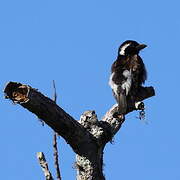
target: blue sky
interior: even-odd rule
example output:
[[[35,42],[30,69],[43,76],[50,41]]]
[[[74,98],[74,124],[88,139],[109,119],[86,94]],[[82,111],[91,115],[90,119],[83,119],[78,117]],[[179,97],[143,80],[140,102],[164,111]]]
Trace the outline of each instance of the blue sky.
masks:
[[[37,151],[41,151],[45,153],[51,169],[53,169],[52,154],[52,130],[46,126],[42,127],[36,116],[19,106],[15,105],[3,98],[3,88],[8,81],[15,81],[30,85],[38,89],[47,96],[52,97],[52,79],[56,81],[58,96],[57,103],[75,118],[78,119],[85,110],[96,110],[99,118],[115,103],[108,82],[110,67],[117,55],[118,46],[127,39],[132,39],[149,45],[141,54],[148,71],[148,77],[147,86],[154,86],[156,90],[156,96],[145,101],[146,107],[146,118],[149,123],[148,125],[137,119],[137,112],[133,112],[126,117],[126,121],[116,136],[113,144],[106,145],[104,156],[104,172],[107,180],[125,179],[168,180],[180,180],[180,153],[179,129],[180,125],[179,112],[179,93],[180,89],[179,76],[180,29],[179,10],[180,2],[176,0],[166,1],[148,1],[138,0],[134,1],[102,0],[94,0],[88,1],[78,0],[28,1],[8,1],[0,1],[0,53],[1,65],[0,69],[1,81],[0,85],[1,91],[1,125],[0,129],[1,143],[0,159],[1,179],[12,180],[43,180],[44,177],[35,156]],[[74,153],[61,137],[59,140],[60,162],[63,180],[75,180],[76,171],[72,168],[75,161]]]

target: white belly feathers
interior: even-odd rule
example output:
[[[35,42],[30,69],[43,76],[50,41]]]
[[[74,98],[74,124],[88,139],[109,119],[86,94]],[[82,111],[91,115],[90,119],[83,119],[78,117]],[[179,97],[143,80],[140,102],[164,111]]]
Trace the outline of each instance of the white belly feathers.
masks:
[[[126,70],[123,72],[124,77],[127,78],[126,80],[121,86],[126,92],[126,94],[127,96],[131,87],[132,81],[132,74],[130,69],[130,71]]]
[[[132,75],[131,70],[129,71],[130,70],[126,70],[123,72],[123,76],[127,79],[120,85],[120,83],[119,85],[115,84],[116,83],[112,80],[114,75],[114,72],[112,73],[109,80],[109,84],[110,86],[113,90],[116,95],[118,95],[118,87],[121,86],[122,89],[125,90],[126,96],[127,96],[131,87],[132,81]]]
[[[117,93],[118,89],[118,85],[114,83],[113,79],[112,81],[114,75],[114,71],[110,76],[109,80],[109,84],[112,89],[116,95],[117,97],[118,93],[118,91]]]

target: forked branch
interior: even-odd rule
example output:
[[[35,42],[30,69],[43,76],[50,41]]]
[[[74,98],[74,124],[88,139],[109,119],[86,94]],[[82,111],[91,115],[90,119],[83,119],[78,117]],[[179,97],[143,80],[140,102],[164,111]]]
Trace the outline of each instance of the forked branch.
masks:
[[[90,179],[95,180],[105,180],[102,170],[103,160],[103,151],[105,144],[111,140],[113,136],[117,133],[125,119],[124,120],[124,116],[118,117],[114,117],[113,115],[117,110],[117,105],[114,106],[109,110],[101,121],[98,121],[97,116],[94,111],[88,111],[84,113],[81,117],[79,122],[77,121],[56,104],[54,101],[40,93],[38,90],[31,87],[30,86],[15,82],[9,82],[6,86],[4,91],[6,95],[5,97],[22,106],[38,116],[41,119],[57,133],[64,138],[67,142],[71,146],[73,150],[77,155],[77,166],[78,172],[77,179],[80,180],[92,178]],[[153,87],[141,87],[136,97],[135,101],[142,101],[146,99],[155,95]],[[128,108],[127,113],[137,109],[134,102],[130,99],[128,101]]]

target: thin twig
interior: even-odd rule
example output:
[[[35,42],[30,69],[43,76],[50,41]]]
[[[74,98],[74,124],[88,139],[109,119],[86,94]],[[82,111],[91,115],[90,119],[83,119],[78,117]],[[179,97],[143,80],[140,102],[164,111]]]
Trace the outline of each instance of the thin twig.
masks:
[[[54,163],[56,171],[57,180],[61,180],[61,177],[59,165],[58,155],[57,142],[57,136],[55,132],[54,135],[53,142],[54,156]]]
[[[58,155],[57,140],[57,136],[56,132],[54,132],[53,141],[53,145],[54,155],[53,153],[54,157],[54,163],[56,171],[57,180],[61,180],[61,177],[59,165]],[[53,84],[54,94],[53,99],[56,104],[57,96],[55,82],[53,79]]]
[[[57,99],[57,94],[56,90],[55,81],[53,79],[53,86],[54,92],[53,99],[55,103]]]
[[[48,168],[48,163],[47,163],[44,155],[43,152],[38,152],[37,154],[37,158],[39,161],[39,163],[44,173],[46,180],[53,180],[53,177],[52,177],[51,173]]]

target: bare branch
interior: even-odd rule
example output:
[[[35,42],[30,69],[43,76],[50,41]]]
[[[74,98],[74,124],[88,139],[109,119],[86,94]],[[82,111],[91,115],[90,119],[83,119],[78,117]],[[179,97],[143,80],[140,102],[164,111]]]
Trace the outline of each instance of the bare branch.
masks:
[[[44,173],[46,180],[53,180],[53,178],[50,171],[49,172],[48,163],[46,161],[45,157],[43,153],[44,152],[38,152],[37,154],[37,158],[39,161],[39,163]]]
[[[80,180],[89,179],[104,180],[103,169],[103,151],[105,144],[111,140],[113,136],[117,133],[125,119],[123,115],[115,117],[113,113],[117,112],[117,105],[115,105],[109,110],[101,121],[98,121],[97,116],[94,111],[88,111],[84,112],[80,119],[80,121],[78,122],[55,103],[55,102],[29,86],[14,82],[9,82],[6,86],[4,91],[6,94],[5,98],[11,99],[15,103],[19,104],[30,111],[35,114],[54,130],[56,132],[66,140],[76,154],[76,165],[78,173],[77,174],[77,179]],[[155,95],[153,87],[140,87],[136,99],[130,99],[130,97],[127,99],[128,103],[127,113],[137,109],[134,102],[141,101]]]
[[[61,177],[59,165],[58,155],[57,140],[57,136],[55,131],[54,133],[53,139],[53,143],[54,157],[54,163],[56,171],[57,180],[61,180]],[[53,84],[54,94],[54,98],[53,99],[56,104],[57,97],[57,94],[56,89],[55,82],[53,79]]]
[[[53,84],[54,94],[53,99],[56,104],[57,97],[57,93],[56,90],[55,81],[53,79]]]
[[[107,123],[107,127],[109,130],[109,126],[111,129],[112,137],[116,134],[121,127],[122,123],[125,121],[125,117],[124,116],[114,117],[115,112],[119,111],[118,110],[118,106],[119,105],[115,104],[108,111],[102,119],[103,124],[104,123]],[[140,87],[137,95],[135,101],[132,101],[132,99],[128,99],[128,106],[126,114],[135,110],[138,110],[136,106],[135,107],[135,102],[142,101],[145,99],[149,98],[155,95],[155,92],[153,87]]]
[[[57,137],[55,132],[54,134],[53,142],[54,156],[54,163],[56,171],[56,174],[57,180],[61,180],[60,168],[59,167],[58,153],[57,142]]]
[[[9,82],[6,86],[4,90],[4,91],[6,95],[5,97],[12,100],[15,103],[19,104],[30,111],[35,114],[41,119],[56,132],[66,140],[69,145],[73,148],[74,152],[78,153],[79,154],[87,153],[88,152],[84,152],[82,147],[86,147],[93,148],[90,146],[94,146],[93,142],[94,140],[93,136],[84,129],[83,126],[61,108],[52,100],[50,98],[46,97],[35,89],[27,85],[24,85],[20,83],[13,82]]]

